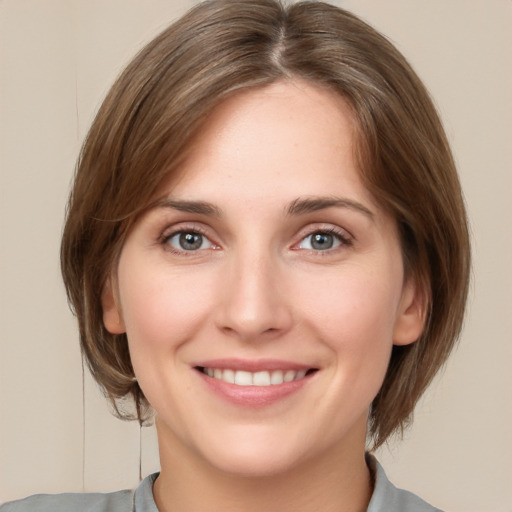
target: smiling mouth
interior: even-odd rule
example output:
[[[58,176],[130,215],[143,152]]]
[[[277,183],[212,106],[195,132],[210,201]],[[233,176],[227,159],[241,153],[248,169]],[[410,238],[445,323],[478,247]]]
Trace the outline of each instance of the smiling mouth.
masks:
[[[302,379],[318,370],[314,368],[298,370],[283,370],[261,371],[253,372],[240,370],[228,369],[211,368],[199,366],[195,368],[207,376],[230,384],[234,384],[240,386],[275,386]]]

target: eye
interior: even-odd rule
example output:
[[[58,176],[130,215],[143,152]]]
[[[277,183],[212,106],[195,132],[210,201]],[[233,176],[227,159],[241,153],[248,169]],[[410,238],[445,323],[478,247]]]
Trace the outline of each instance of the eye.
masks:
[[[332,230],[327,231],[316,231],[303,238],[298,247],[302,249],[318,251],[325,251],[336,248],[342,245],[349,245],[350,241],[341,234]]]
[[[168,246],[177,251],[186,251],[188,252],[206,249],[210,249],[214,247],[211,241],[204,235],[196,231],[178,231],[168,236],[164,241]]]

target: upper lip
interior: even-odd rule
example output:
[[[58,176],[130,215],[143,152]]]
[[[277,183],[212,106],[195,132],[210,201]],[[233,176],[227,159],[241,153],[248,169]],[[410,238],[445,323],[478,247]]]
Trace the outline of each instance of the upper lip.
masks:
[[[306,364],[283,360],[273,359],[250,359],[228,358],[221,359],[216,359],[200,361],[193,363],[192,367],[197,367],[219,369],[227,369],[252,372],[264,371],[291,370],[297,371],[302,370],[316,369],[316,367]]]

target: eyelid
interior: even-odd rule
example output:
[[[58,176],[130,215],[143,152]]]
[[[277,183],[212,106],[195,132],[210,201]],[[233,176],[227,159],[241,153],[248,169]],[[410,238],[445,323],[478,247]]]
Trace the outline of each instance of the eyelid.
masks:
[[[181,255],[190,256],[208,250],[217,250],[221,248],[221,244],[216,241],[216,237],[211,234],[209,229],[200,223],[184,221],[169,225],[161,231],[161,233],[157,240],[159,244],[165,246],[166,250]],[[289,249],[309,251],[313,253],[331,253],[344,248],[351,247],[355,241],[355,237],[346,229],[334,224],[318,222],[314,222],[299,230],[298,234],[294,237],[295,240]],[[208,248],[188,251],[179,249],[171,246],[168,243],[170,239],[178,234],[187,232],[192,233],[196,233],[206,238],[212,246]],[[328,234],[334,236],[340,243],[334,247],[322,250],[318,249],[300,247],[304,240],[317,233]]]
[[[203,227],[196,224],[184,223],[177,223],[179,224],[174,224],[165,228],[159,237],[159,242],[163,243],[178,233],[187,232],[195,233],[200,234],[208,238],[208,235]]]
[[[303,250],[312,251],[316,253],[326,253],[335,251],[341,247],[349,247],[353,245],[355,238],[352,234],[345,229],[328,223],[328,225],[319,223],[319,224],[313,226],[309,226],[298,233],[299,241],[293,244],[292,249],[297,250]],[[299,247],[307,238],[317,233],[328,234],[336,237],[340,244],[333,248],[323,250],[303,248]]]
[[[218,244],[212,240],[212,236],[208,234],[206,229],[199,225],[192,223],[177,223],[179,224],[174,224],[164,229],[158,239],[158,243],[163,246],[170,252],[178,255],[191,256],[206,250],[215,250],[219,248],[219,244]],[[207,239],[212,246],[206,249],[191,250],[189,251],[171,246],[169,242],[172,238],[181,233],[194,233],[202,236]]]

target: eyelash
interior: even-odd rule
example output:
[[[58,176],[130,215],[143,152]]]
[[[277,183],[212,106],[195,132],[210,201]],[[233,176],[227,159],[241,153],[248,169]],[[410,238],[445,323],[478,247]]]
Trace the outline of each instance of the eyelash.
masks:
[[[316,249],[305,249],[313,252],[317,254],[322,254],[331,253],[337,249],[345,247],[345,248],[353,246],[353,240],[346,232],[335,228],[331,227],[329,228],[320,228],[315,229],[302,237],[298,245],[302,244],[306,239],[315,235],[326,235],[334,237],[334,239],[338,241],[339,245],[333,248],[329,248],[324,250]]]
[[[191,256],[200,251],[194,250],[187,250],[183,249],[181,250],[171,246],[169,242],[176,236],[182,234],[187,234],[198,235],[209,241],[214,247],[215,245],[209,238],[204,230],[195,226],[188,228],[185,226],[174,230],[170,232],[164,232],[160,240],[160,244],[164,246],[166,250],[174,254],[187,257],[187,256]]]
[[[335,247],[323,250],[311,248],[302,249],[318,254],[331,253],[336,250],[343,247],[347,248],[353,246],[353,240],[351,236],[347,236],[346,231],[331,227],[329,228],[318,228],[308,232],[302,236],[298,244],[294,244],[294,251],[301,248],[295,248],[303,243],[310,237],[317,235],[323,235],[332,236],[340,244]],[[183,226],[170,232],[164,232],[160,238],[159,243],[165,247],[165,249],[174,254],[187,257],[197,254],[201,249],[194,250],[178,249],[171,246],[169,242],[178,235],[185,234],[198,235],[204,238],[213,246],[213,250],[218,247],[210,239],[204,230],[195,226],[190,228]]]

